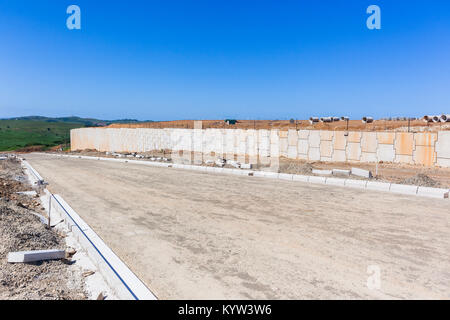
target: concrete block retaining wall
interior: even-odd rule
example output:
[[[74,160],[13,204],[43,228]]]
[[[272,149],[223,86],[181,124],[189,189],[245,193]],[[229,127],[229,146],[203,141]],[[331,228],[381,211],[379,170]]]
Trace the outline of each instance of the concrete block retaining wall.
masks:
[[[361,162],[376,162],[380,161],[431,166],[450,167],[450,131],[413,133],[399,132],[350,132],[338,131],[294,130],[282,131],[278,130],[208,129],[181,129],[171,128],[161,129],[139,128],[134,129],[126,128],[83,128],[71,130],[71,150],[95,149],[99,151],[130,152],[144,152],[163,149],[169,149],[173,151],[192,151],[209,155],[213,152],[225,158],[233,158],[235,153],[243,158],[247,156],[251,158],[277,158],[281,156],[293,159],[301,159],[314,161]]]

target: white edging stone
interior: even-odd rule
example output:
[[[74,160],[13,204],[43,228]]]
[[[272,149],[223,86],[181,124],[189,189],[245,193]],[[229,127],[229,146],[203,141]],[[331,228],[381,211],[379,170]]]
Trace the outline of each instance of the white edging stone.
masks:
[[[345,179],[333,178],[327,178],[326,180],[326,184],[330,185],[341,186],[345,186]]]
[[[364,180],[346,179],[344,184],[346,187],[357,188],[365,189],[368,181]]]
[[[8,253],[7,259],[9,263],[24,263],[40,261],[49,260],[61,259],[65,258],[65,250],[51,249],[53,250],[40,250],[28,251],[12,252]]]
[[[293,177],[293,181],[308,182],[309,182],[309,176],[301,175],[295,175],[294,173]]]
[[[368,181],[366,185],[366,189],[374,190],[379,191],[390,191],[390,188],[391,184],[389,183],[380,182],[372,181]]]
[[[280,173],[279,173],[278,177],[279,179],[284,180],[293,181],[293,176],[292,174]]]
[[[332,170],[325,170],[313,169],[312,172],[313,174],[322,175],[332,175]]]
[[[420,196],[424,196],[428,197],[444,199],[449,198],[449,190],[440,188],[422,187],[418,187],[417,195]]]
[[[417,195],[418,186],[410,185],[395,184],[391,184],[390,191],[396,193],[412,195]]]
[[[308,180],[308,182],[318,184],[326,184],[327,177],[326,179],[326,177],[314,176],[310,176]]]

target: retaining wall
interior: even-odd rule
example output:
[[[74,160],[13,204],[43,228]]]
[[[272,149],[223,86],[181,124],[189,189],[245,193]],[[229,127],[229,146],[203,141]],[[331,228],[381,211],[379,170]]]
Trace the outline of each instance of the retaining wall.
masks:
[[[71,150],[95,149],[99,151],[124,152],[143,152],[164,149],[169,149],[173,151],[191,151],[206,154],[213,152],[226,158],[232,157],[236,154],[242,156],[266,158],[267,157],[277,158],[281,156],[293,159],[300,159],[316,161],[361,162],[390,162],[434,166],[450,167],[450,131],[412,133],[398,132],[354,132],[334,131],[304,130],[290,130],[286,131],[274,130],[214,129],[181,129],[171,128],[161,129],[139,128],[83,128],[71,130]]]

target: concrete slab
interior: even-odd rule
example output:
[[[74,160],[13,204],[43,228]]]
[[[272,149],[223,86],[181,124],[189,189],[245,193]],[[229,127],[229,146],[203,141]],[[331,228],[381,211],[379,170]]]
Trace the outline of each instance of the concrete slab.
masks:
[[[325,184],[327,179],[326,177],[312,176],[310,176],[308,182],[313,183],[321,184]]]
[[[449,198],[449,190],[447,189],[436,188],[424,187],[418,187],[417,195],[420,196],[421,196],[444,199]]]
[[[390,191],[390,188],[391,184],[389,183],[380,182],[372,181],[368,181],[366,185],[366,189],[381,191]]]
[[[310,177],[311,176],[299,175],[295,175],[294,173],[293,177],[293,181],[308,182]]]
[[[312,172],[313,174],[322,175],[332,175],[332,170],[325,170],[313,169]]]
[[[346,179],[344,185],[347,187],[356,188],[365,189],[368,181],[364,180]]]
[[[345,179],[333,178],[331,177],[326,179],[326,184],[340,186],[344,186],[345,184]]]
[[[8,253],[8,263],[26,263],[39,261],[50,260],[61,259],[65,258],[65,250],[53,249],[51,250],[42,250],[28,251],[12,252]]]
[[[279,173],[278,176],[279,179],[283,180],[287,180],[292,181],[293,179],[293,174]]]
[[[390,191],[393,192],[403,194],[417,195],[418,186],[410,185],[395,184],[391,184]]]
[[[379,144],[377,150],[377,159],[378,161],[389,162],[393,162],[395,157],[395,152],[393,144]]]
[[[403,132],[397,132],[396,134],[395,141],[395,145],[396,155],[407,155],[412,156],[414,147],[414,135],[413,133]]]
[[[351,168],[351,174],[365,178],[370,178],[372,177],[372,173],[370,171],[358,168]]]
[[[351,172],[351,170],[339,169],[332,169],[332,174],[334,175],[338,175],[349,176]]]

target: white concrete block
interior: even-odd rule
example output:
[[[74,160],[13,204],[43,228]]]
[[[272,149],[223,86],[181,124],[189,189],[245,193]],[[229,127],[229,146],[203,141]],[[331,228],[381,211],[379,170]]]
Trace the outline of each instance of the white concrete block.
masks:
[[[332,179],[331,177],[326,179],[326,184],[340,186],[345,186],[345,179],[333,178]]]
[[[274,172],[264,171],[264,177],[269,178],[277,179],[279,174],[280,173]]]
[[[390,144],[378,144],[377,153],[377,160],[380,161],[389,162],[393,162],[395,157],[395,154],[394,145]]]
[[[345,182],[345,186],[347,187],[358,188],[365,189],[366,187],[367,182],[368,181],[364,180],[346,179]]]
[[[310,147],[308,150],[308,159],[312,161],[319,161],[321,156],[320,155],[320,148],[316,147]]]
[[[449,198],[449,190],[447,189],[436,188],[424,187],[418,187],[417,195],[420,196],[436,198],[445,199],[445,198]]]
[[[325,184],[327,179],[326,177],[312,176],[310,176],[308,180],[308,182],[313,183],[321,184]]]
[[[332,174],[332,170],[325,170],[313,169],[312,172],[313,174],[322,175],[330,175]]]
[[[366,189],[381,191],[389,191],[390,189],[391,184],[389,183],[380,182],[372,181],[368,181],[366,185]]]
[[[65,250],[42,250],[28,251],[12,252],[8,253],[8,263],[24,263],[40,261],[48,260],[52,260],[65,258]]]
[[[443,158],[450,159],[450,131],[442,131],[438,132],[438,139],[436,143],[436,149],[437,157],[439,158]]]
[[[367,170],[356,168],[352,168],[351,170],[351,174],[362,177],[367,178],[371,178],[372,176],[371,172]]]
[[[299,175],[295,175],[294,173],[293,177],[293,181],[308,182],[310,177],[311,176]]]
[[[395,184],[391,184],[390,191],[396,193],[404,194],[415,195],[417,194],[418,186],[411,185]]]
[[[279,179],[283,180],[287,180],[291,181],[293,180],[293,176],[292,174],[280,173],[279,172],[278,177]]]
[[[241,163],[241,166],[239,166],[243,169],[252,169],[252,164]]]
[[[332,169],[332,174],[335,175],[340,175],[349,176],[351,172],[350,170],[340,169]]]

